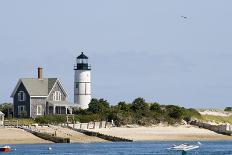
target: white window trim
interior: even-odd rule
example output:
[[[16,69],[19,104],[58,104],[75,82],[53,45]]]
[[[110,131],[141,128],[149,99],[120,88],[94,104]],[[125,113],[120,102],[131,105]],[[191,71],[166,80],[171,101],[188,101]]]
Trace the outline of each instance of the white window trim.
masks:
[[[21,115],[23,111],[25,111],[25,106],[19,106],[18,107],[18,115]],[[21,107],[22,107],[23,110],[21,110]]]
[[[53,101],[61,101],[61,92],[59,91],[55,91],[53,94]]]
[[[20,91],[18,92],[18,101],[25,101],[26,100],[26,95],[24,91]],[[21,95],[22,94],[22,96]],[[21,97],[23,97],[21,98]]]
[[[37,105],[37,115],[42,115],[43,113],[42,105]],[[39,114],[39,107],[41,110]]]

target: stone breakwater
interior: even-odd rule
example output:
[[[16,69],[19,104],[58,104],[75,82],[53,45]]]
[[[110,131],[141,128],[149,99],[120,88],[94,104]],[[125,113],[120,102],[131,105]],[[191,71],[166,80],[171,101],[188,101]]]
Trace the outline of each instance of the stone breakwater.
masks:
[[[43,132],[39,132],[38,130],[33,130],[28,127],[18,127],[40,138],[56,143],[70,143],[70,138],[57,137],[56,135]]]
[[[85,134],[85,135],[98,137],[103,139],[106,140],[114,142],[133,142],[133,140],[120,137],[113,136],[104,134],[98,132],[90,131],[82,129],[78,129],[70,127],[71,126],[65,126],[68,128],[81,133]]]
[[[205,122],[203,122],[195,120],[193,121],[189,124],[196,126],[197,126],[201,128],[207,129],[215,132],[218,133],[231,136],[232,134],[232,128],[230,124],[225,124],[215,125]]]

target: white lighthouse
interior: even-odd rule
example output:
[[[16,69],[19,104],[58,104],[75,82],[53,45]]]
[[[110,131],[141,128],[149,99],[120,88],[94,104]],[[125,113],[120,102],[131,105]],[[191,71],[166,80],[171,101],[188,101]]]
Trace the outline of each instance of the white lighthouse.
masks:
[[[87,109],[89,104],[91,100],[91,69],[88,63],[88,57],[82,53],[76,59],[76,64],[74,67],[75,72],[74,83],[74,103],[78,104],[78,108],[79,107],[82,109]]]

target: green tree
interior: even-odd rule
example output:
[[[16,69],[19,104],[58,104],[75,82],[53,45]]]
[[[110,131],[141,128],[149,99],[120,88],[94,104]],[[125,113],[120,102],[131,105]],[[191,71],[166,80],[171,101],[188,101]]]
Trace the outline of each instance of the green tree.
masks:
[[[174,119],[181,119],[183,115],[183,112],[181,108],[177,106],[171,105],[170,105],[166,107],[168,116]]]
[[[98,99],[93,98],[89,104],[88,112],[89,111],[93,113],[97,113],[99,111],[98,107],[99,109],[98,105],[99,103]]]
[[[131,108],[131,104],[127,104],[126,102],[119,102],[118,104],[118,108],[123,111],[128,112],[129,112]]]
[[[161,108],[160,104],[155,102],[156,103],[152,103],[150,106],[150,110],[156,112],[161,112]]]
[[[232,111],[232,107],[227,107],[223,110],[226,111]]]
[[[96,100],[98,99],[92,99],[90,103],[89,102],[89,106],[88,111],[89,111],[95,114],[103,114],[103,113],[108,111],[110,107],[108,102],[107,101],[107,100],[102,99]]]
[[[88,115],[92,113],[90,112],[86,109],[76,108],[76,107],[72,109],[72,113],[78,115]]]
[[[131,107],[133,111],[138,112],[145,112],[149,110],[149,106],[145,101],[143,98],[136,98],[132,103],[132,107]]]
[[[6,117],[9,117],[13,115],[13,104],[11,103],[2,103],[4,104],[0,104],[0,111],[4,113]]]

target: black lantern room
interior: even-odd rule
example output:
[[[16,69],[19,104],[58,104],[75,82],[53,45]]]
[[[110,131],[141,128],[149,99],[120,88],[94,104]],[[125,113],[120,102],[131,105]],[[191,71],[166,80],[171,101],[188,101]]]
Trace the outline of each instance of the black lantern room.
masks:
[[[91,70],[91,69],[88,63],[88,57],[82,52],[76,59],[76,63],[77,63],[75,67],[74,65],[74,70]]]

